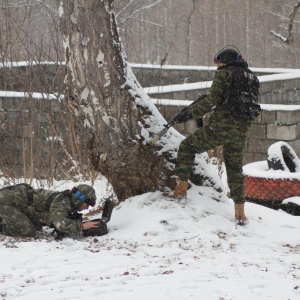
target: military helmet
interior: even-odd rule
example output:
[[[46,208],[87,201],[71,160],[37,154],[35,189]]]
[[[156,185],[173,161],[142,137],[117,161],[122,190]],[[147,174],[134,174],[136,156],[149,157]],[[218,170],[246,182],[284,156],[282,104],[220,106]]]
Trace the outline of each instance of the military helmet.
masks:
[[[84,184],[81,184],[77,186],[72,188],[72,193],[73,193],[77,203],[76,203],[78,207],[82,205],[84,203],[86,203],[91,206],[95,206],[96,200],[96,194],[94,189],[92,186]]]
[[[225,47],[216,54],[214,58],[214,63],[220,63],[227,64],[232,61],[237,60],[242,60],[242,56],[240,52],[235,46],[229,45]]]

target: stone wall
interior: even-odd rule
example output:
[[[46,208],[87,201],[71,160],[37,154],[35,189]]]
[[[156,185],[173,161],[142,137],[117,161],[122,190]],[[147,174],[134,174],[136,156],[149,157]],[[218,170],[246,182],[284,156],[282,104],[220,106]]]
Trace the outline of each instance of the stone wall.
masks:
[[[30,174],[34,177],[38,176],[47,178],[63,176],[63,172],[71,167],[66,154],[66,149],[70,149],[72,141],[68,140],[69,135],[65,132],[69,129],[69,116],[57,99],[8,97],[0,97],[0,166],[6,166],[6,170],[1,167],[2,172],[9,172],[26,176]],[[262,105],[263,110],[261,116],[254,121],[250,131],[245,153],[245,164],[253,161],[266,160],[267,150],[270,145],[281,140],[290,144],[300,158],[300,106],[280,109],[280,106]],[[3,90],[23,91],[25,85],[36,92],[50,92],[54,91],[61,92],[63,88],[63,66],[57,69],[52,64],[49,68],[49,73],[43,73],[48,67],[31,66],[29,70],[16,68],[0,68],[0,85]],[[269,76],[262,76],[261,88],[262,94],[261,103],[284,104],[298,104],[300,100],[300,78],[286,74],[276,78],[272,81]],[[202,83],[200,87],[195,88],[193,83],[190,84],[186,83],[177,90],[170,91],[169,87],[153,87],[149,95],[153,98],[170,99],[168,105],[157,105],[167,122],[181,110],[184,106],[172,105],[172,99],[193,100],[200,94],[207,93],[209,89],[208,83]],[[186,135],[196,130],[196,125],[192,120],[185,124],[175,126],[179,131]],[[181,80],[186,74],[181,72],[174,75],[174,80]],[[201,76],[212,78],[213,72],[209,75],[204,72]],[[137,75],[139,81],[146,75]],[[161,93],[154,93],[155,89]],[[157,75],[154,79],[159,80]]]
[[[130,64],[135,75],[143,87],[164,86],[177,84],[192,83],[212,80],[215,74],[216,67],[200,67],[194,66],[196,67],[188,66],[190,67],[182,66],[164,66],[162,67],[155,65]],[[280,69],[269,69],[267,72],[262,69],[254,69],[257,76],[274,74],[276,70],[280,71]]]
[[[289,78],[280,80],[277,76],[276,79],[268,81],[263,81],[260,83],[261,89],[261,94],[259,100],[260,103],[269,104],[300,104],[300,78]],[[190,84],[186,84],[182,86],[175,86],[153,87],[146,89],[147,92],[151,98],[158,99],[183,100],[195,100],[199,95],[208,93],[210,88],[210,84],[208,83],[202,82],[197,84],[195,83]],[[287,73],[281,76],[289,77]]]
[[[246,146],[244,158],[244,164],[266,159],[269,146],[278,141],[285,141],[293,148],[300,158],[300,73],[296,73],[292,71],[286,74],[262,75],[260,77],[261,94],[259,100],[262,105],[262,113],[253,123],[249,133],[249,137]],[[185,106],[172,105],[172,100],[195,100],[198,96],[209,92],[210,86],[206,83],[197,83],[185,84],[181,86],[176,85],[160,87],[151,87],[146,90],[151,98],[156,99],[159,109],[168,122]],[[196,125],[192,122],[188,122],[183,125],[177,125],[177,129],[186,136],[196,130]],[[160,99],[168,99],[168,105],[160,105]]]
[[[246,163],[257,161],[266,160],[268,147],[278,141],[284,141],[291,146],[300,158],[300,107],[289,110],[285,109],[280,109],[279,105],[277,109],[267,105],[262,105],[263,110],[261,114],[253,123],[251,127],[244,157]]]
[[[287,73],[289,74],[260,76],[261,90],[260,103],[262,103],[262,113],[253,123],[249,133],[249,138],[247,142],[244,158],[244,164],[267,159],[268,148],[274,143],[280,141],[285,141],[291,146],[300,158],[300,79],[300,75],[296,73]],[[185,85],[185,89],[180,91],[170,87],[166,87],[159,93],[155,93],[155,87],[148,89],[148,94],[153,98],[157,99],[158,107],[168,122],[185,106],[172,105],[172,101],[182,99],[191,100],[196,99],[199,95],[208,93],[210,87],[205,87],[205,83],[199,83],[195,89],[195,84],[191,84],[190,87]],[[177,126],[177,130],[186,136],[196,130],[196,124],[192,122],[187,122],[186,124]],[[159,99],[168,99],[168,105],[160,105]],[[164,104],[167,100],[161,100]]]
[[[63,92],[64,88],[64,84],[65,68],[63,65],[53,64],[44,64],[20,65],[16,64],[16,66],[6,67],[0,67],[0,90],[5,91],[20,91],[31,92],[50,93]]]
[[[274,143],[278,141],[284,141],[291,146],[300,158],[300,105],[297,109],[295,106],[292,110],[283,109],[285,110],[276,109],[276,107],[271,105],[262,105],[262,111],[260,116],[255,120],[254,120],[250,129],[249,136],[246,145],[244,157],[244,164],[246,164],[257,161],[266,160],[268,148]],[[167,106],[163,105],[158,105],[160,112],[168,122],[186,106],[170,105]],[[191,120],[183,124],[179,124],[174,127],[185,136],[197,130],[197,127],[195,122]]]
[[[64,64],[35,64],[29,65],[16,64],[6,67],[0,67],[0,90],[7,91],[23,91],[49,93],[59,92],[63,92],[64,88],[63,85],[65,73],[65,68]],[[132,64],[131,66],[134,73],[140,83],[143,87],[160,87],[177,84],[203,82],[212,80],[214,76],[216,68],[214,67],[190,67],[187,69],[183,66],[171,66],[160,68],[159,66]],[[255,69],[255,73],[258,75],[269,75],[281,70],[281,69],[268,70],[264,72],[263,69]],[[190,99],[185,97],[185,94],[178,94],[185,98],[173,98],[176,99]]]
[[[70,124],[65,124],[69,116],[62,109],[61,105],[57,99],[13,98],[12,97],[6,98],[1,97],[0,100],[0,151],[1,155],[0,159],[1,171],[5,174],[18,177],[23,176],[35,178],[59,178],[63,174],[63,170],[69,168],[68,161],[63,144],[70,150],[66,136],[66,129]]]

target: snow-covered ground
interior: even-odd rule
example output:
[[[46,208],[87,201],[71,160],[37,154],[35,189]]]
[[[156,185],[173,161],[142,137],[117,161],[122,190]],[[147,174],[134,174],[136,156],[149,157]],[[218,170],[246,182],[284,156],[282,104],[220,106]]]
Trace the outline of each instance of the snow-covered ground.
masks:
[[[179,203],[166,199],[158,192],[137,196],[117,205],[113,212],[108,235],[95,238],[91,237],[78,239],[67,238],[57,241],[51,236],[51,229],[44,228],[37,238],[14,238],[0,235],[0,300],[69,299],[138,300],[184,299],[211,300],[300,300],[300,218],[288,214],[280,210],[276,211],[250,203],[246,203],[246,214],[251,222],[245,227],[235,227],[233,202],[222,195],[216,194],[212,187],[192,187],[188,192],[187,203]],[[98,199],[103,198],[110,191],[104,178],[98,178],[94,185]],[[298,70],[289,74],[269,75],[260,79],[268,81],[284,78],[298,78],[300,75]],[[72,188],[75,183],[67,182],[55,182],[51,189],[63,190]],[[165,149],[178,137],[169,134],[164,137]],[[24,93],[10,92],[1,92],[5,96],[24,97]],[[40,98],[51,96],[35,93],[29,96]],[[199,83],[185,85],[187,89],[194,85],[199,88]],[[210,87],[210,82],[200,83],[204,87]],[[0,185],[8,184],[0,179]],[[32,186],[37,187],[38,182],[34,182]],[[290,107],[298,110],[300,106]],[[223,200],[218,203],[215,199]]]
[[[149,300],[171,299],[262,300],[295,300],[300,299],[300,218],[250,203],[246,203],[246,212],[251,222],[245,227],[236,227],[233,215],[234,210],[232,201],[223,196],[221,203],[212,199],[219,195],[210,187],[192,187],[188,192],[187,203],[179,203],[165,199],[159,192],[137,196],[117,205],[113,212],[108,235],[95,238],[91,237],[79,239],[66,238],[57,242],[51,235],[51,230],[45,228],[38,238],[31,239],[14,238],[0,235],[0,299],[6,300],[45,299],[54,300],[58,299]],[[104,179],[98,179],[95,183],[96,194],[100,200],[107,192],[107,185]],[[51,188],[62,190],[73,187],[73,182],[56,182]]]

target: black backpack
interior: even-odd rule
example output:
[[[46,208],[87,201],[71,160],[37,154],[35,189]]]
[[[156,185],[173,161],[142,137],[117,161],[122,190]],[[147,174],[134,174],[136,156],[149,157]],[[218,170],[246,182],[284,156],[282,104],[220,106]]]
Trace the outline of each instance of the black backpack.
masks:
[[[231,87],[227,95],[225,100],[226,106],[232,116],[236,119],[242,121],[249,120],[253,120],[258,117],[261,111],[261,107],[258,103],[259,89],[259,81],[256,75],[250,70],[245,66],[230,66],[225,68],[230,70],[232,74],[232,82]]]

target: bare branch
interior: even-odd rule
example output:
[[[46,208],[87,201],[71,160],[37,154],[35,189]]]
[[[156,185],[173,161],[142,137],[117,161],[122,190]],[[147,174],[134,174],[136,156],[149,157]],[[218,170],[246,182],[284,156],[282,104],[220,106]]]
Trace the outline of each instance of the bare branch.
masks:
[[[160,65],[162,69],[163,66],[166,62],[169,54],[172,47],[173,43],[171,43],[170,42],[169,47],[165,55],[161,60],[161,64]]]
[[[42,4],[40,0],[33,1],[27,0],[23,0],[25,1],[21,1],[16,3],[9,3],[9,2],[3,5],[0,5],[0,8],[17,8],[27,6],[38,5]]]
[[[117,14],[116,12],[116,17],[118,20],[119,15],[123,13],[123,11],[125,11],[130,5],[133,1],[134,0],[130,0],[130,2],[128,2],[128,4],[123,7]]]
[[[298,0],[298,1],[295,5],[293,10],[289,16],[288,32],[288,36],[285,38],[281,35],[273,31],[269,32],[272,34],[276,37],[278,38],[285,43],[290,44],[292,41],[293,43],[293,38],[292,31],[296,14],[298,12],[300,5],[300,0]]]
[[[273,31],[270,31],[270,33],[274,35],[274,36],[278,38],[282,41],[286,43],[287,42],[287,38],[286,38],[279,34]]]
[[[56,16],[58,16],[58,11],[54,9],[44,1],[42,0],[34,0],[36,1],[28,0],[23,0],[25,1],[20,1],[16,3],[10,3],[9,1],[4,4],[5,5],[0,5],[0,9],[5,8],[5,9],[10,8],[16,8],[32,6],[37,5],[42,5],[49,11]]]
[[[124,23],[126,19],[130,17],[132,18],[133,16],[134,15],[144,10],[150,9],[151,8],[164,1],[165,0],[157,0],[157,1],[151,4],[141,7],[138,8],[131,13],[128,17],[124,18],[122,18],[118,19],[118,24]],[[130,0],[130,1],[121,11],[116,14],[116,17],[120,16],[120,14],[126,10],[130,5],[132,2],[133,4],[133,0]]]

